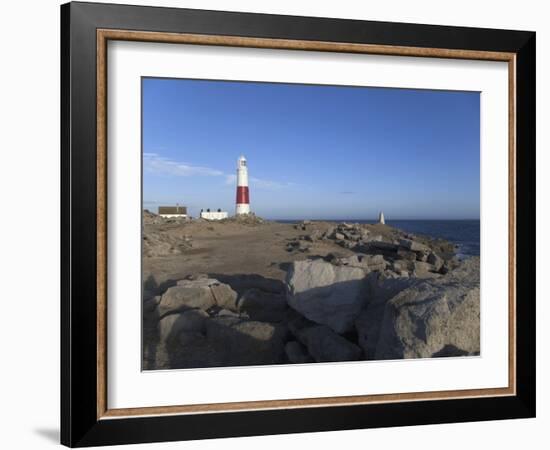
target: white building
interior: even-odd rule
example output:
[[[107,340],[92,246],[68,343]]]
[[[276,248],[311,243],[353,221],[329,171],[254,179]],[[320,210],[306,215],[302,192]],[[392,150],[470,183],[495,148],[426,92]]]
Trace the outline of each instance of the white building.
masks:
[[[219,210],[217,211],[210,211],[206,210],[208,211],[201,211],[200,214],[200,218],[208,220],[220,220],[228,218],[228,212]]]
[[[187,218],[187,207],[178,205],[176,206],[159,206],[158,211],[159,216],[166,218]]]

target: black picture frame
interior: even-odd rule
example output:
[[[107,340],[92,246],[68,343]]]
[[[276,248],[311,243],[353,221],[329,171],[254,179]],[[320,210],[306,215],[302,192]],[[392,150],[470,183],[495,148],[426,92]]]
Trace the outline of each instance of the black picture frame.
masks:
[[[75,2],[61,5],[61,443],[72,447],[307,432],[534,417],[536,408],[535,349],[535,55],[536,36],[533,32],[257,14]],[[98,354],[97,313],[97,217],[96,58],[98,29],[130,30],[366,44],[428,48],[510,52],[516,55],[516,295],[516,395],[510,396],[331,406],[220,413],[167,415],[109,419],[98,418],[97,369]]]

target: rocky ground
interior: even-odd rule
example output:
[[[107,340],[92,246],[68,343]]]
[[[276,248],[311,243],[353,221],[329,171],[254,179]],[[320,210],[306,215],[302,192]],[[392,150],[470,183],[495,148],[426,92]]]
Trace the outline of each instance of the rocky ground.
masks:
[[[265,221],[253,216],[216,222],[197,220],[166,220],[146,211],[143,226],[143,283],[144,369],[158,369],[410,358],[479,355],[479,258],[471,258],[461,262],[456,259],[453,245],[446,241],[411,235],[386,225],[309,222],[286,224]]]

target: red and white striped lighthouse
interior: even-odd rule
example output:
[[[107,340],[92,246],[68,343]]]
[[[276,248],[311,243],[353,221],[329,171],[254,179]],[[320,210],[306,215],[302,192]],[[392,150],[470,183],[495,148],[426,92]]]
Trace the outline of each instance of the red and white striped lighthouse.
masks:
[[[248,176],[248,172],[246,158],[241,155],[238,160],[237,165],[237,181],[236,204],[236,215],[249,214],[250,212],[249,195]]]

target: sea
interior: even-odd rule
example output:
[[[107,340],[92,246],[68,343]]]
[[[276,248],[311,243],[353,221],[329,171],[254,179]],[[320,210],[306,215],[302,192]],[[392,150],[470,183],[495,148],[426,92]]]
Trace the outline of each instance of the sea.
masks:
[[[413,234],[445,239],[457,245],[457,257],[480,256],[480,220],[386,220],[386,224],[391,226]],[[350,219],[346,220],[326,220],[331,222],[362,223],[375,223],[378,221],[372,220],[357,220]],[[297,223],[301,221],[293,220],[278,220],[278,222],[291,223]]]

